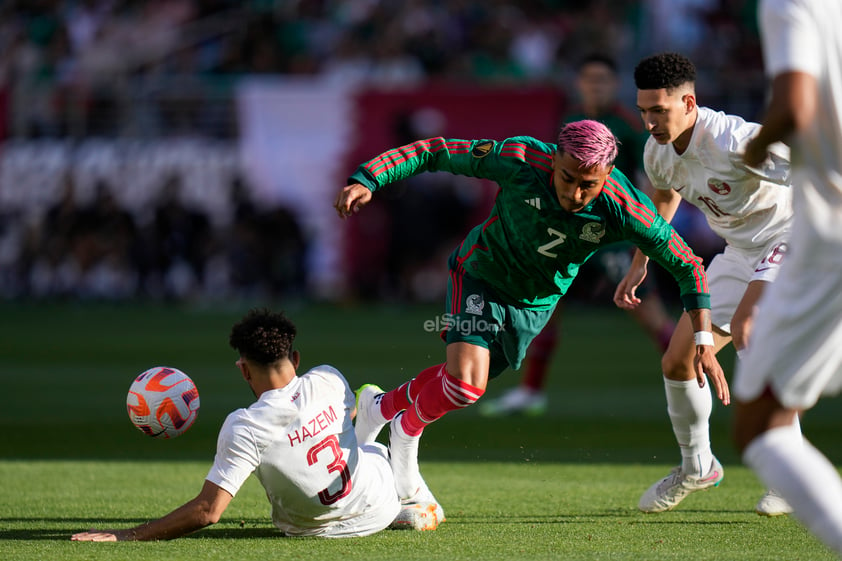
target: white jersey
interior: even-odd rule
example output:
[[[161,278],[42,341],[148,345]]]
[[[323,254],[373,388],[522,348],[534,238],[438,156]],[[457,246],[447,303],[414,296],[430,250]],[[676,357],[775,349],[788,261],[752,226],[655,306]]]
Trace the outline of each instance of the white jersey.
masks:
[[[739,117],[698,106],[698,115],[689,145],[682,155],[677,154],[672,144],[660,145],[651,136],[647,141],[644,152],[644,168],[654,188],[664,190],[675,189],[682,198],[700,209],[705,215],[710,228],[730,245],[745,249],[760,249],[773,240],[782,238],[790,228],[792,214],[790,180],[789,150],[783,143],[772,146],[772,155],[761,168],[748,168],[741,160],[745,145],[759,129],[759,124],[748,122]]]
[[[735,396],[744,401],[756,400],[770,385],[781,404],[789,408],[807,409],[813,406],[822,394],[838,394],[842,388],[842,293],[839,286],[842,275],[842,33],[842,3],[838,0],[765,0],[761,7],[761,22],[766,70],[772,77],[787,71],[804,71],[817,79],[819,101],[814,120],[804,132],[796,133],[792,148],[793,160],[794,219],[790,251],[781,269],[780,276],[765,293],[759,305],[752,341],[738,367],[734,388]]]
[[[819,102],[814,120],[803,134],[798,134],[793,142],[794,194],[798,214],[793,229],[793,251],[807,251],[826,260],[842,261],[842,252],[839,248],[842,243],[842,37],[842,3],[838,0],[787,1],[776,0],[763,3],[761,15],[765,32],[764,55],[767,72],[771,77],[786,71],[803,71],[817,78]]]
[[[368,535],[387,527],[399,513],[400,505],[390,467],[385,457],[361,450],[358,446],[350,416],[355,404],[355,397],[343,376],[334,368],[323,364],[298,377],[285,387],[265,392],[249,408],[236,410],[228,416],[220,431],[214,463],[206,479],[234,495],[253,471],[264,487],[271,505],[273,523],[287,535],[304,536],[344,537]]]

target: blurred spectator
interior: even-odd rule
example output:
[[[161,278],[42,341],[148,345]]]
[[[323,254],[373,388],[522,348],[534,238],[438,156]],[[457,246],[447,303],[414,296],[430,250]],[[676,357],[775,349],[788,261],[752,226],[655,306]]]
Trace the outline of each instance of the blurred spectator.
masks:
[[[291,297],[299,297],[303,295],[306,285],[306,271],[305,267],[307,244],[303,231],[294,213],[286,207],[276,207],[267,211],[259,217],[259,243],[263,251],[263,266],[262,277],[268,280],[269,293],[272,298]]]
[[[212,232],[208,218],[203,212],[186,207],[182,199],[182,178],[178,175],[172,175],[165,181],[155,204],[154,220],[147,238],[151,254],[151,263],[146,281],[148,290],[153,294],[159,293],[168,298],[186,298],[196,295],[203,284],[205,261],[212,244]]]
[[[0,211],[0,296],[7,295],[14,297],[24,294],[28,286],[26,275],[29,264],[29,256],[25,253],[31,243],[27,238],[27,228],[13,213]]]
[[[645,0],[645,19],[651,23],[651,27],[646,35],[647,41],[647,50],[655,52],[674,49],[679,46],[689,53],[695,53],[698,48],[704,44],[708,47],[713,46],[706,43],[706,17],[708,13],[716,9],[719,0]]]
[[[405,87],[419,84],[425,77],[424,70],[418,59],[404,48],[402,35],[396,28],[389,28],[376,42],[372,59],[372,72],[370,77],[371,83],[380,86],[400,86]]]
[[[81,216],[81,211],[76,200],[76,192],[72,174],[68,173],[64,176],[60,199],[48,209],[39,228],[34,229],[24,250],[21,261],[21,269],[27,274],[29,287],[33,295],[40,297],[58,295],[63,292],[57,278],[57,271],[70,253],[71,237]]]
[[[241,177],[235,177],[231,193],[234,210],[234,219],[228,249],[231,279],[235,291],[241,296],[275,298],[304,296],[307,279],[306,269],[307,239],[294,213],[283,207],[258,211],[251,199],[247,186]]]
[[[39,248],[29,270],[29,284],[33,295],[40,297],[65,297],[107,299],[124,299],[135,295],[138,283],[134,251],[137,239],[134,221],[130,214],[118,206],[108,185],[101,183],[96,186],[96,198],[90,206],[78,207],[72,179],[68,176],[65,182],[61,200],[45,214]]]
[[[81,270],[84,274],[79,289],[80,296],[109,299],[124,299],[136,295],[138,283],[136,261],[137,230],[132,215],[118,205],[112,191],[112,187],[104,183],[99,183],[96,187],[96,197],[94,203],[81,211],[81,229],[84,233],[93,232],[93,244],[94,260],[90,267]]]
[[[329,58],[322,67],[322,76],[331,83],[338,85],[364,85],[370,82],[372,73],[373,62],[361,38],[351,31],[347,31],[342,34],[336,56]]]

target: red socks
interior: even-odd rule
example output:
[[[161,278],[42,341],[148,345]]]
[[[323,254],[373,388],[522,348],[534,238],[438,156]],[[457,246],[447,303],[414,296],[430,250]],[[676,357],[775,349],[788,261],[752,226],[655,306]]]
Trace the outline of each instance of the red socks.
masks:
[[[485,390],[477,388],[454,377],[441,367],[442,375],[421,387],[420,392],[414,402],[414,407],[407,408],[401,420],[401,426],[406,434],[410,436],[418,436],[427,425],[440,418],[450,411],[467,407],[474,403],[481,397]]]
[[[397,388],[384,394],[380,403],[381,413],[386,420],[391,420],[400,412],[409,408],[415,401],[422,388],[429,382],[438,377],[446,364],[439,364],[428,368],[419,373],[415,378],[403,384]]]
[[[484,391],[460,380],[447,373],[443,363],[425,369],[414,378],[395,389],[385,393],[380,403],[380,412],[386,420],[391,420],[402,411],[406,411],[401,420],[401,425],[407,435],[416,436],[422,432],[425,426],[441,417],[449,411],[466,407],[477,401],[482,395]]]

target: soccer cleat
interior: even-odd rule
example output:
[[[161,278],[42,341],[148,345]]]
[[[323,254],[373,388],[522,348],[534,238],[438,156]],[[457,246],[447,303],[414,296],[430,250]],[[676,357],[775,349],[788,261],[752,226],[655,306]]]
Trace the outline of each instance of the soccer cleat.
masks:
[[[445,521],[443,511],[438,503],[414,503],[402,504],[401,510],[398,515],[389,527],[393,529],[403,529],[423,531],[435,530],[441,523]]]
[[[391,465],[395,480],[396,489],[401,500],[414,500],[426,485],[421,475],[418,465],[418,449],[421,435],[413,437],[405,434],[400,424],[403,413],[399,413],[391,422],[389,448]]]
[[[498,417],[519,414],[530,416],[543,416],[547,410],[547,398],[543,392],[519,386],[511,389],[498,398],[478,403],[478,410],[480,415],[488,417]]]
[[[770,489],[763,495],[755,506],[755,510],[758,515],[771,517],[785,515],[792,513],[793,509],[785,499],[774,489]]]
[[[652,485],[642,496],[637,507],[645,513],[657,513],[671,510],[692,492],[719,486],[724,476],[724,471],[719,461],[714,457],[711,469],[704,477],[692,477],[683,473],[680,466],[673,469],[669,475]]]
[[[414,495],[401,501],[401,511],[389,527],[395,529],[412,529],[422,531],[435,529],[446,520],[444,510],[433,495],[423,478],[420,478],[420,486]]]
[[[356,390],[356,413],[354,429],[357,440],[359,445],[374,442],[382,429],[388,421],[384,419],[380,411],[380,402],[384,393],[382,389],[378,386],[373,384],[365,384]]]

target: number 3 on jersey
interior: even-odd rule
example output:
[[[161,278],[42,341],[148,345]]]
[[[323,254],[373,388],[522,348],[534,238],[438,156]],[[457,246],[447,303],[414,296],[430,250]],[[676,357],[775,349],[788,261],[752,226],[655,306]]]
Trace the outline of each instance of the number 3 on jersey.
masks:
[[[558,231],[552,228],[548,228],[547,231],[554,239],[547,243],[538,247],[537,252],[545,256],[552,258],[556,258],[559,256],[550,250],[556,246],[562,244],[566,239],[566,234]]]
[[[328,488],[319,491],[318,495],[321,503],[325,505],[329,505],[348,495],[352,489],[352,485],[348,466],[342,455],[342,451],[338,439],[336,435],[331,435],[309,449],[307,453],[307,457],[308,465],[312,466],[319,461],[319,454],[324,451],[329,452],[332,456],[326,467],[328,472],[338,472],[341,480],[341,486],[336,492],[331,493]]]

